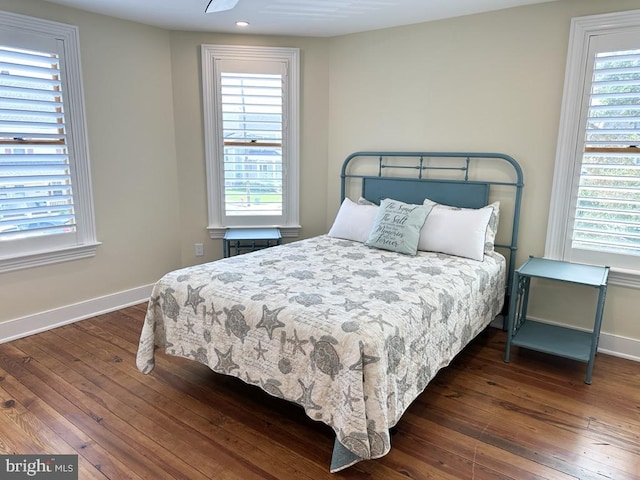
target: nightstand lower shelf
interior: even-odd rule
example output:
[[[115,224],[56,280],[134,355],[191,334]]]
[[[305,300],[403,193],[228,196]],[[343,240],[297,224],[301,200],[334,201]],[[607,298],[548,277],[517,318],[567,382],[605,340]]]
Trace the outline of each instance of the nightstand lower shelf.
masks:
[[[591,332],[585,332],[560,326],[552,325],[534,321],[528,319],[522,325],[510,342],[512,345],[526,348],[587,363],[589,362],[593,336]]]
[[[593,368],[598,345],[608,280],[609,268],[541,258],[530,257],[523,265],[514,271],[510,301],[506,344],[504,361],[508,363],[510,359],[510,348],[514,345],[586,363],[587,367],[585,383],[591,384]],[[585,332],[568,326],[554,325],[530,320],[527,315],[529,296],[529,289],[532,278],[539,278],[598,288],[598,295],[593,330]]]

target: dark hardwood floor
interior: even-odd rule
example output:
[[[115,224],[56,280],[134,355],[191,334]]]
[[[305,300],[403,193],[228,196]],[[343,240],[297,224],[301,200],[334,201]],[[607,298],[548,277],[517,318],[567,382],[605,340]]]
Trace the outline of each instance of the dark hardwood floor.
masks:
[[[140,305],[0,345],[0,454],[79,454],[80,479],[334,479],[611,479],[615,480],[640,478],[640,364],[599,353],[591,386],[583,384],[586,365],[514,348],[510,365],[502,362],[505,333],[492,328],[482,334],[443,370],[404,414],[393,437],[391,453],[381,459],[363,462],[334,475],[328,472],[334,436],[328,427],[308,419],[301,409],[191,361],[158,353],[154,372],[144,376],[135,368],[135,354],[146,305]]]

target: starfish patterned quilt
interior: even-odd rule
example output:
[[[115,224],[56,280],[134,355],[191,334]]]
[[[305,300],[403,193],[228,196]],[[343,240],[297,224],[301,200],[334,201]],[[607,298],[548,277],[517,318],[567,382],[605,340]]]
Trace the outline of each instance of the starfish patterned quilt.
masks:
[[[361,243],[321,236],[174,271],[161,278],[153,288],[138,348],[137,369],[146,374],[154,368],[154,348],[163,347],[167,354],[189,358],[208,365],[213,371],[237,377],[273,395],[302,405],[309,417],[331,426],[337,435],[331,471],[337,471],[363,459],[379,458],[390,451],[389,430],[435,375],[500,312],[504,300],[505,260],[499,253],[487,254],[482,262],[437,253],[419,252],[416,257],[370,248]]]

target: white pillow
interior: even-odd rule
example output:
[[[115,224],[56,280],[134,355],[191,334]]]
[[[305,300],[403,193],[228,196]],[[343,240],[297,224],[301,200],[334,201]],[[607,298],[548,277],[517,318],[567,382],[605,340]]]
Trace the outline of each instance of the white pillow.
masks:
[[[478,209],[472,209],[460,208],[437,204],[426,198],[424,205],[434,205],[427,218],[421,231],[417,250],[439,252],[468,258],[481,261],[484,259],[485,245],[490,221],[496,210],[494,204]]]
[[[354,202],[348,198],[345,198],[337,214],[333,224],[328,234],[328,236],[356,241],[363,243],[367,240],[372,229],[379,207],[376,205],[361,205]]]

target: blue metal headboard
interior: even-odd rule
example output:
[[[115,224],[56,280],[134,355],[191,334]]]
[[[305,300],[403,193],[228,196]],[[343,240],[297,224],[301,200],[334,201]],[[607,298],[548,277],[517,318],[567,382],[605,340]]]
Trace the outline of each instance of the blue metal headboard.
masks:
[[[507,249],[508,275],[506,286],[507,296],[512,282],[516,254],[523,180],[523,174],[520,165],[511,156],[499,153],[459,152],[372,152],[364,151],[352,153],[344,161],[341,172],[341,202],[345,197],[349,186],[355,182],[361,182],[360,195],[377,204],[382,198],[392,198],[408,203],[421,204],[425,198],[444,204],[467,208],[479,208],[488,204],[491,188],[499,186],[513,188],[513,216],[511,226],[510,242],[506,244],[496,243],[495,248]],[[508,177],[508,180],[494,180],[500,174],[490,169],[492,165],[497,166],[502,175]],[[505,209],[501,208],[501,220]]]

